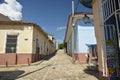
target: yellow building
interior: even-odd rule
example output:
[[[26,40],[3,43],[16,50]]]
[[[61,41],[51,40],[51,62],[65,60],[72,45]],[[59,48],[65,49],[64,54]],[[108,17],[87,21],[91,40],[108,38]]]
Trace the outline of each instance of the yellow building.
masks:
[[[50,54],[54,52],[55,50],[55,46],[51,40],[50,41],[46,33],[36,24],[27,22],[17,21],[0,21],[0,65],[4,65],[6,64],[10,65],[21,64],[28,64],[39,60],[45,56]]]

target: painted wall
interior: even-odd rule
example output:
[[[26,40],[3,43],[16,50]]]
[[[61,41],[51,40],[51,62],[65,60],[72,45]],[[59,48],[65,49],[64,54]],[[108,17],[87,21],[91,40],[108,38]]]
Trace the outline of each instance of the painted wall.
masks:
[[[68,40],[67,45],[67,52],[68,54],[72,54],[72,32]]]
[[[85,24],[83,20],[78,20],[76,26],[74,30],[74,37],[75,35],[74,39],[75,38],[74,42],[75,46],[74,49],[75,47],[75,53],[78,53],[76,54],[81,53],[87,53],[88,52],[88,48],[86,44],[96,44],[96,40],[94,30],[94,28],[93,24],[95,23],[91,22],[92,23]]]
[[[36,53],[36,46],[39,47],[39,53],[37,54],[45,55],[49,55],[49,54],[54,52],[55,50],[55,44],[51,43],[49,40],[49,38],[47,38],[42,34],[44,33],[42,33],[38,30],[36,29],[38,28],[34,28],[33,31],[33,53]],[[38,39],[38,43],[36,45],[36,39]]]
[[[43,54],[44,52],[44,48],[43,50],[44,44],[44,40],[45,42],[43,35],[41,35],[41,34],[35,27],[33,30],[33,53],[36,53],[36,45],[38,45],[39,48],[41,49],[39,54]],[[38,44],[37,44],[36,43],[36,39],[38,39]]]
[[[31,23],[25,23],[19,22],[17,23],[16,21],[16,25],[14,22],[14,24],[6,25],[7,24],[3,25],[0,25],[0,42],[1,40],[0,45],[0,65],[6,65],[6,64],[10,65],[23,64],[29,64],[33,62],[37,61],[49,54],[55,52],[55,45],[50,41],[49,40],[46,36],[45,38],[45,34],[43,34],[43,32],[38,28],[40,27],[36,25]],[[15,35],[19,36],[17,38],[17,48],[16,53],[8,53],[8,55],[5,51],[6,47],[6,38],[7,34],[11,35]],[[36,52],[36,46],[39,47],[39,53]],[[36,44],[37,39],[38,41]]]
[[[32,32],[33,34],[32,26],[27,26],[13,25],[0,25],[0,38],[1,36],[0,41],[1,41],[0,46],[0,52],[1,54],[5,53],[6,42],[6,38],[7,34],[17,34],[18,35],[17,48],[17,53],[32,53],[32,35],[33,37]]]
[[[40,55],[41,53],[43,54],[47,54],[47,47],[48,47],[50,51],[50,48],[52,53],[52,48],[51,46],[55,47],[54,46],[54,45],[50,43],[48,39],[44,37],[44,36],[41,32],[34,28],[33,30],[33,26],[24,26],[16,25],[18,26],[12,25],[11,26],[7,25],[8,26],[1,25],[0,28],[0,34],[1,32],[0,37],[1,37],[0,39],[2,43],[0,43],[0,53],[5,53],[6,36],[8,34],[18,34],[17,50],[17,53],[34,53],[35,55],[36,51],[36,39],[38,39],[38,43],[37,45],[43,50],[40,50]]]

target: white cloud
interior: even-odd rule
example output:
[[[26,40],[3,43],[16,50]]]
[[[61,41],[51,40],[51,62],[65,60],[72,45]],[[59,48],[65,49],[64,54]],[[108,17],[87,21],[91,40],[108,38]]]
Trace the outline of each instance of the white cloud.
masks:
[[[57,27],[56,31],[62,30],[66,29],[65,25],[64,27]]]
[[[18,1],[14,0],[4,0],[4,3],[0,4],[0,13],[6,16],[7,16],[12,20],[21,20],[22,18],[22,6]]]

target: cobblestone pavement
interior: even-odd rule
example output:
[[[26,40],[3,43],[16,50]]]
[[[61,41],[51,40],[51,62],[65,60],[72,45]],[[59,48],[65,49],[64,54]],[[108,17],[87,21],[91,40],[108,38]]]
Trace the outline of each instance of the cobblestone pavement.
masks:
[[[76,63],[74,64],[71,62],[72,58],[65,54],[63,50],[59,50],[53,57],[49,58],[49,57],[45,59],[32,64],[30,65],[32,66],[20,66],[14,67],[0,68],[0,80],[98,80],[98,75],[96,71],[90,70],[87,69],[88,64],[82,64]]]

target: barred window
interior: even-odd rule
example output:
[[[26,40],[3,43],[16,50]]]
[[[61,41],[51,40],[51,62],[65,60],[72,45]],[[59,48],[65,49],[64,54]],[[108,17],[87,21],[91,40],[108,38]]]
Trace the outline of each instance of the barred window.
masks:
[[[17,35],[7,35],[6,42],[6,53],[16,53],[16,49],[17,41]]]
[[[111,16],[111,14],[112,16],[115,11],[120,9],[120,0],[103,0],[102,7],[101,5],[103,12],[104,20],[105,20]]]

